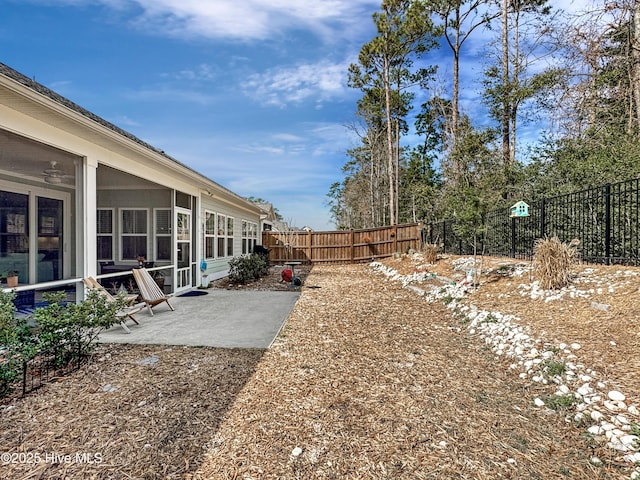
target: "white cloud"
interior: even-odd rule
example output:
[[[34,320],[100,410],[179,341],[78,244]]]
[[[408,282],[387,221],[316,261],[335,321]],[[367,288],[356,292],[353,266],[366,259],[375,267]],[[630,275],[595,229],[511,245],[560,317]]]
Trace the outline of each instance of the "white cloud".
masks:
[[[176,80],[199,81],[210,81],[215,80],[218,76],[217,68],[207,64],[201,64],[192,69],[185,69],[178,72],[164,74],[164,76]]]
[[[307,29],[326,39],[333,39],[349,37],[362,29],[362,15],[370,15],[372,8],[379,8],[380,0],[324,0],[320,1],[298,0],[101,0],[93,0],[119,12],[136,15],[131,22],[135,27],[161,35],[168,35],[182,37],[198,37],[247,41],[255,41],[284,35],[287,30]],[[66,0],[66,4],[78,4],[78,0]]]
[[[275,140],[279,140],[287,142],[300,142],[304,141],[304,138],[300,136],[288,133],[277,133],[272,136]]]
[[[72,85],[72,82],[67,80],[63,80],[59,81],[53,82],[48,86],[53,90],[59,92],[65,91],[66,89]]]
[[[125,115],[121,115],[123,116],[119,116],[114,119],[114,123],[117,125],[127,127],[137,127],[141,126],[141,123],[132,119]]]
[[[168,102],[187,103],[205,106],[213,104],[217,101],[217,96],[198,92],[197,91],[177,88],[170,88],[165,86],[161,86],[157,88],[145,88],[127,93],[125,97],[131,100],[136,100],[151,101],[155,102],[159,101]]]
[[[233,150],[253,154],[261,154],[276,155],[276,156],[285,154],[285,150],[282,148],[265,145],[253,145],[239,144],[236,146],[230,148]]]
[[[246,95],[254,99],[264,105],[281,107],[282,108],[292,103],[299,103],[311,99],[317,103],[344,95],[347,90],[346,84],[348,64],[344,63],[334,63],[323,60],[314,64],[308,63],[290,67],[281,67],[270,69],[263,73],[251,75],[241,86]]]

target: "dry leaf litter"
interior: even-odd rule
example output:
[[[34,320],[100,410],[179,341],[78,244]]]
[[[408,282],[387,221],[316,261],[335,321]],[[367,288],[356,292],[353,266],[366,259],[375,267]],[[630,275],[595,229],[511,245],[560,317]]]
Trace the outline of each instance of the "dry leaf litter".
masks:
[[[496,296],[507,310],[514,311],[512,304],[522,306],[521,302],[509,301],[516,294],[532,301],[522,313],[514,314],[482,308],[479,303],[491,308],[497,302],[482,302],[482,285],[477,282],[482,273],[482,260],[471,258],[459,258],[451,262],[460,273],[452,278],[439,278],[446,285],[420,287],[425,281],[437,277],[424,270],[429,267],[419,253],[411,256],[416,271],[404,275],[391,267],[375,261],[371,266],[431,302],[438,299],[446,299],[450,310],[463,321],[469,334],[476,335],[498,356],[506,356],[511,362],[509,368],[518,372],[520,379],[546,385],[553,384],[555,391],[552,398],[571,397],[577,402],[565,421],[587,426],[586,430],[596,441],[621,454],[623,460],[633,465],[640,464],[639,437],[640,412],[636,403],[616,387],[637,374],[637,369],[632,366],[618,373],[607,367],[608,377],[584,363],[584,359],[602,356],[602,349],[620,354],[617,341],[622,340],[630,347],[629,356],[617,361],[638,363],[635,358],[638,333],[633,313],[637,305],[639,270],[624,267],[582,266],[579,272],[574,272],[571,285],[557,290],[545,290],[540,287],[540,281],[531,279],[531,264],[514,264],[494,259],[498,266],[488,270],[489,276],[507,274],[518,285],[514,293],[501,293]],[[535,305],[544,322],[555,316],[554,309],[538,307],[560,302],[559,312],[567,311],[572,316],[560,315],[553,320],[565,322],[568,344],[554,338],[548,342],[546,330],[541,330],[538,337],[529,322],[523,322],[521,317],[532,318],[531,306]],[[611,326],[609,320],[623,323],[622,328],[630,337],[617,337],[616,332],[605,333]],[[615,315],[607,317],[597,314],[611,311],[614,303],[620,313],[630,313],[630,316]],[[562,366],[560,373],[549,372],[551,363]],[[545,401],[537,396],[533,401],[536,406],[545,408]],[[597,332],[590,328],[597,321],[606,331]],[[629,391],[637,392],[637,381],[628,382]],[[636,468],[629,476],[633,479],[640,478],[640,468]],[[596,349],[584,355],[583,342]],[[602,460],[595,456],[590,460],[595,464],[601,464]],[[580,330],[577,337],[571,326]],[[604,337],[592,338],[600,332]],[[591,310],[584,311],[587,302]]]
[[[441,258],[431,266],[418,253],[367,265],[315,267],[305,278],[302,294],[274,345],[268,351],[146,346],[102,346],[92,362],[74,374],[46,385],[27,397],[10,399],[0,406],[2,452],[58,456],[29,464],[14,461],[0,463],[0,478],[195,479],[461,479],[536,478],[613,479],[634,478],[635,443],[630,430],[638,421],[634,408],[638,386],[638,332],[634,323],[639,283],[636,269],[584,266],[570,286],[562,291],[543,291],[529,278],[528,265],[497,259]],[[567,409],[550,409],[552,398],[572,395],[578,403]],[[550,359],[565,364],[563,375],[549,376]]]

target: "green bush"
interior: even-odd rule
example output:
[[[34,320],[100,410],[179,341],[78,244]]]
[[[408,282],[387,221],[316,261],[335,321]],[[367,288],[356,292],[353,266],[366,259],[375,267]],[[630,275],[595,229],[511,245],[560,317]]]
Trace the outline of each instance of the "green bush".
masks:
[[[11,390],[12,385],[20,376],[24,363],[44,353],[55,352],[56,366],[60,366],[79,356],[86,356],[96,346],[96,339],[101,330],[108,328],[118,321],[115,313],[126,304],[126,296],[122,294],[116,297],[116,301],[111,301],[97,291],[90,291],[82,303],[65,303],[66,294],[62,292],[48,293],[42,295],[49,305],[35,309],[34,316],[37,326],[32,329],[28,324],[26,317],[16,317],[14,304],[15,292],[5,293],[0,291],[0,397],[7,395]]]
[[[232,258],[229,262],[229,281],[234,284],[245,284],[258,279],[268,274],[269,268],[269,264],[262,255],[255,253],[251,254]]]
[[[83,355],[89,352],[95,345],[95,341],[101,330],[109,328],[118,321],[116,314],[126,303],[125,294],[119,294],[114,302],[103,295],[97,290],[92,289],[88,293],[84,301],[79,303],[65,303],[65,292],[48,293],[43,295],[44,299],[48,302],[47,306],[36,309],[34,316],[38,326],[38,341],[41,351],[56,347],[61,344],[72,345],[79,354]]]
[[[12,383],[19,377],[22,365],[22,359],[32,354],[33,346],[32,336],[26,318],[16,318],[15,313],[16,308],[13,302],[16,296],[15,292],[4,292],[0,291],[0,398],[10,392]]]

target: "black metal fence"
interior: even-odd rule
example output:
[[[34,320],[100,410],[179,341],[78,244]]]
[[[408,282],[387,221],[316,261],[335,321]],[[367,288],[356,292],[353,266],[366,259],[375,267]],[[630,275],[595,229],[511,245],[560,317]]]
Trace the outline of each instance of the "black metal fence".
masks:
[[[83,362],[87,360],[88,356],[82,349],[79,343],[64,342],[39,352],[33,357],[20,361],[13,365],[0,354],[0,393],[6,394],[13,390],[20,389],[23,396],[55,378],[64,376],[79,369]],[[15,379],[8,375],[9,369],[13,369],[15,373]]]
[[[581,260],[592,263],[640,265],[640,232],[639,223],[640,201],[640,178],[540,200],[529,205],[529,217],[510,218],[509,209],[496,210],[488,213],[485,220],[485,233],[474,243],[473,239],[465,239],[457,235],[456,220],[448,220],[430,224],[427,229],[425,241],[442,246],[444,252],[466,255],[476,252],[488,255],[528,259],[532,258],[535,239],[555,236],[565,243],[575,239],[580,241],[577,249]]]

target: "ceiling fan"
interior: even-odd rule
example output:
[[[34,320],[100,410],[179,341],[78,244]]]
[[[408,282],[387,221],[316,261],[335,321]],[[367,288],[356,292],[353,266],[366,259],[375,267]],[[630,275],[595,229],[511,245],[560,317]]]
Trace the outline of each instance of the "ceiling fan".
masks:
[[[51,184],[58,184],[62,183],[63,179],[68,178],[73,178],[73,176],[65,174],[63,170],[57,168],[57,161],[50,161],[50,168],[43,170],[44,177],[44,181]]]

